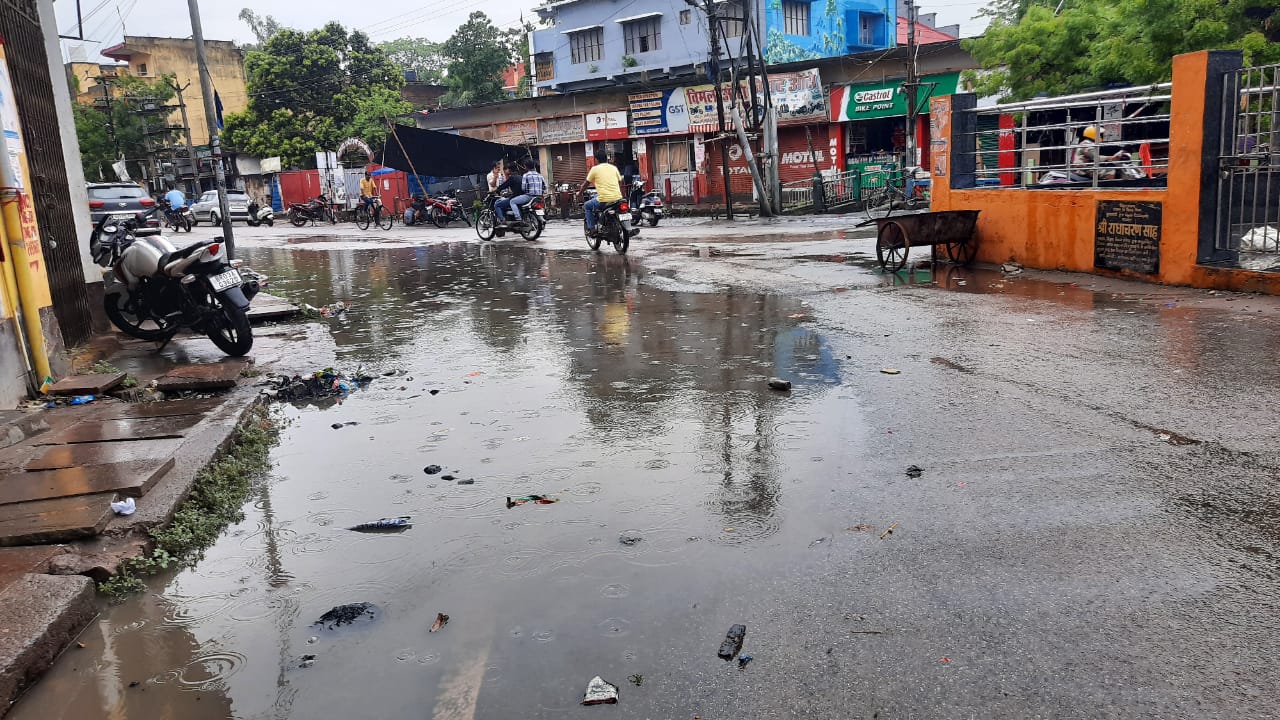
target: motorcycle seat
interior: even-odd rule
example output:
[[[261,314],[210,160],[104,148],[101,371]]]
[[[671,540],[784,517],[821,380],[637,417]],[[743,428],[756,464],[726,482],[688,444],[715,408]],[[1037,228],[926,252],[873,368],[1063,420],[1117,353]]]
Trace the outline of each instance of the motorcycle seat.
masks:
[[[212,244],[212,241],[199,241],[190,245],[166,254],[162,256],[158,262],[156,273],[161,274],[169,265],[175,261],[184,259]]]

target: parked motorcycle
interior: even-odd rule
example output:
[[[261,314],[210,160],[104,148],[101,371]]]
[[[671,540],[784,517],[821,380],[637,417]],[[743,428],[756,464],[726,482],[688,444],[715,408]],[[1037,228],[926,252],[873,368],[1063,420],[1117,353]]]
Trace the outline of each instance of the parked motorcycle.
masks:
[[[291,203],[288,212],[288,218],[291,224],[297,227],[302,227],[309,222],[313,223],[326,221],[332,224],[337,224],[337,218],[327,198],[322,195],[307,203]]]
[[[516,221],[514,215],[509,213],[503,218],[498,217],[496,205],[501,196],[495,193],[489,193],[484,201],[484,206],[477,218],[475,229],[481,240],[487,241],[496,236],[502,238],[508,230],[519,233],[525,240],[536,241],[541,235],[545,226],[545,202],[543,197],[537,196],[521,206],[522,217],[521,221]]]
[[[629,248],[630,238],[639,234],[639,229],[628,229],[627,225],[632,223],[632,214],[629,202],[624,199],[602,205],[597,214],[597,226],[594,234],[584,231],[588,245],[593,250],[598,250],[603,242],[609,242],[619,254],[625,254]],[[594,190],[588,190],[584,202],[594,196]]]
[[[171,228],[176,232],[182,231],[191,232],[195,222],[189,206],[183,206],[182,208],[174,209],[170,206],[168,202],[162,199],[161,203],[164,213],[164,224],[166,228]]]
[[[270,205],[266,205],[260,206],[256,200],[252,200],[247,207],[248,216],[247,221],[249,226],[256,227],[264,224],[271,228],[274,224],[274,211]]]
[[[468,227],[472,224],[460,202],[456,197],[456,189],[444,195],[426,198],[427,206],[427,213],[433,224],[440,228],[446,228],[450,222],[463,221]]]
[[[143,340],[166,342],[185,326],[206,334],[220,350],[232,356],[243,356],[252,348],[253,338],[247,314],[251,299],[257,294],[264,278],[245,267],[237,260],[229,260],[221,238],[197,242],[180,250],[161,236],[139,237],[135,232],[145,220],[145,213],[129,217],[106,215],[96,225],[89,241],[95,263],[104,267],[104,310],[110,321],[124,333]]]
[[[1117,179],[1132,180],[1143,179],[1149,176],[1133,155],[1127,152],[1117,153],[1116,159],[1102,162],[1098,166],[1100,170],[1113,173],[1114,178],[1099,178],[1103,181]],[[1051,170],[1041,175],[1037,182],[1038,185],[1046,185],[1092,183],[1092,177],[1076,172],[1074,167],[1067,170]]]
[[[637,177],[633,182],[630,198],[630,205],[632,209],[632,226],[639,226],[640,222],[645,222],[651,227],[656,227],[664,214],[664,205],[662,195],[654,189],[646,193],[644,179]]]

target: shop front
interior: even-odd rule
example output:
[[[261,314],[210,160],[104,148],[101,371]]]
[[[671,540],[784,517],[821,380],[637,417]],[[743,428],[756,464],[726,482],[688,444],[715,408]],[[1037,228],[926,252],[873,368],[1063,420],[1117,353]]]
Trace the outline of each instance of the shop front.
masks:
[[[677,87],[630,95],[628,99],[631,123],[630,133],[638,171],[648,185],[672,199],[687,202],[694,202],[694,158],[692,138],[689,134],[689,118],[684,87]]]
[[[565,184],[580,186],[585,180],[587,170],[586,147],[586,134],[583,114],[560,117],[538,119],[537,126],[542,171],[548,182],[554,185]]]
[[[833,122],[829,138],[834,169],[853,170],[868,174],[899,169],[906,149],[908,104],[901,78],[880,83],[833,86],[830,92],[830,118]],[[922,77],[916,104],[920,110],[914,130],[917,152],[914,164],[928,166],[930,142],[927,111],[931,97],[955,94],[960,73],[948,73]]]

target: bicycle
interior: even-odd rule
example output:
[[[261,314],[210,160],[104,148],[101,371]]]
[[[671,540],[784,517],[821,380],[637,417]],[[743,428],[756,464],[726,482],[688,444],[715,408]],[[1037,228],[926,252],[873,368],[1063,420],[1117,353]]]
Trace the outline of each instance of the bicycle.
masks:
[[[394,225],[395,213],[386,212],[379,198],[375,197],[373,201],[374,210],[371,215],[367,203],[361,202],[357,207],[355,213],[355,222],[362,231],[367,230],[371,224],[389,231]]]
[[[895,208],[914,210],[928,206],[929,200],[924,191],[924,184],[914,184],[910,192],[905,189],[906,181],[906,173],[897,170],[868,173],[862,177],[862,191],[863,211],[869,220],[873,220],[888,217]],[[913,172],[915,168],[909,168],[907,172]]]

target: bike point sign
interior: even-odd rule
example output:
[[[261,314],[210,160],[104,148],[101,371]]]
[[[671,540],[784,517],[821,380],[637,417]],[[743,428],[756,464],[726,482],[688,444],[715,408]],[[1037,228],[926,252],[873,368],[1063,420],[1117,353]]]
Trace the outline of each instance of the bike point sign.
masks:
[[[835,121],[844,121],[906,116],[908,111],[906,94],[899,79],[880,83],[861,85],[840,85],[832,88],[830,95],[830,120]],[[922,113],[928,110],[930,98],[956,94],[960,73],[946,73],[922,78],[917,95],[918,108]]]

